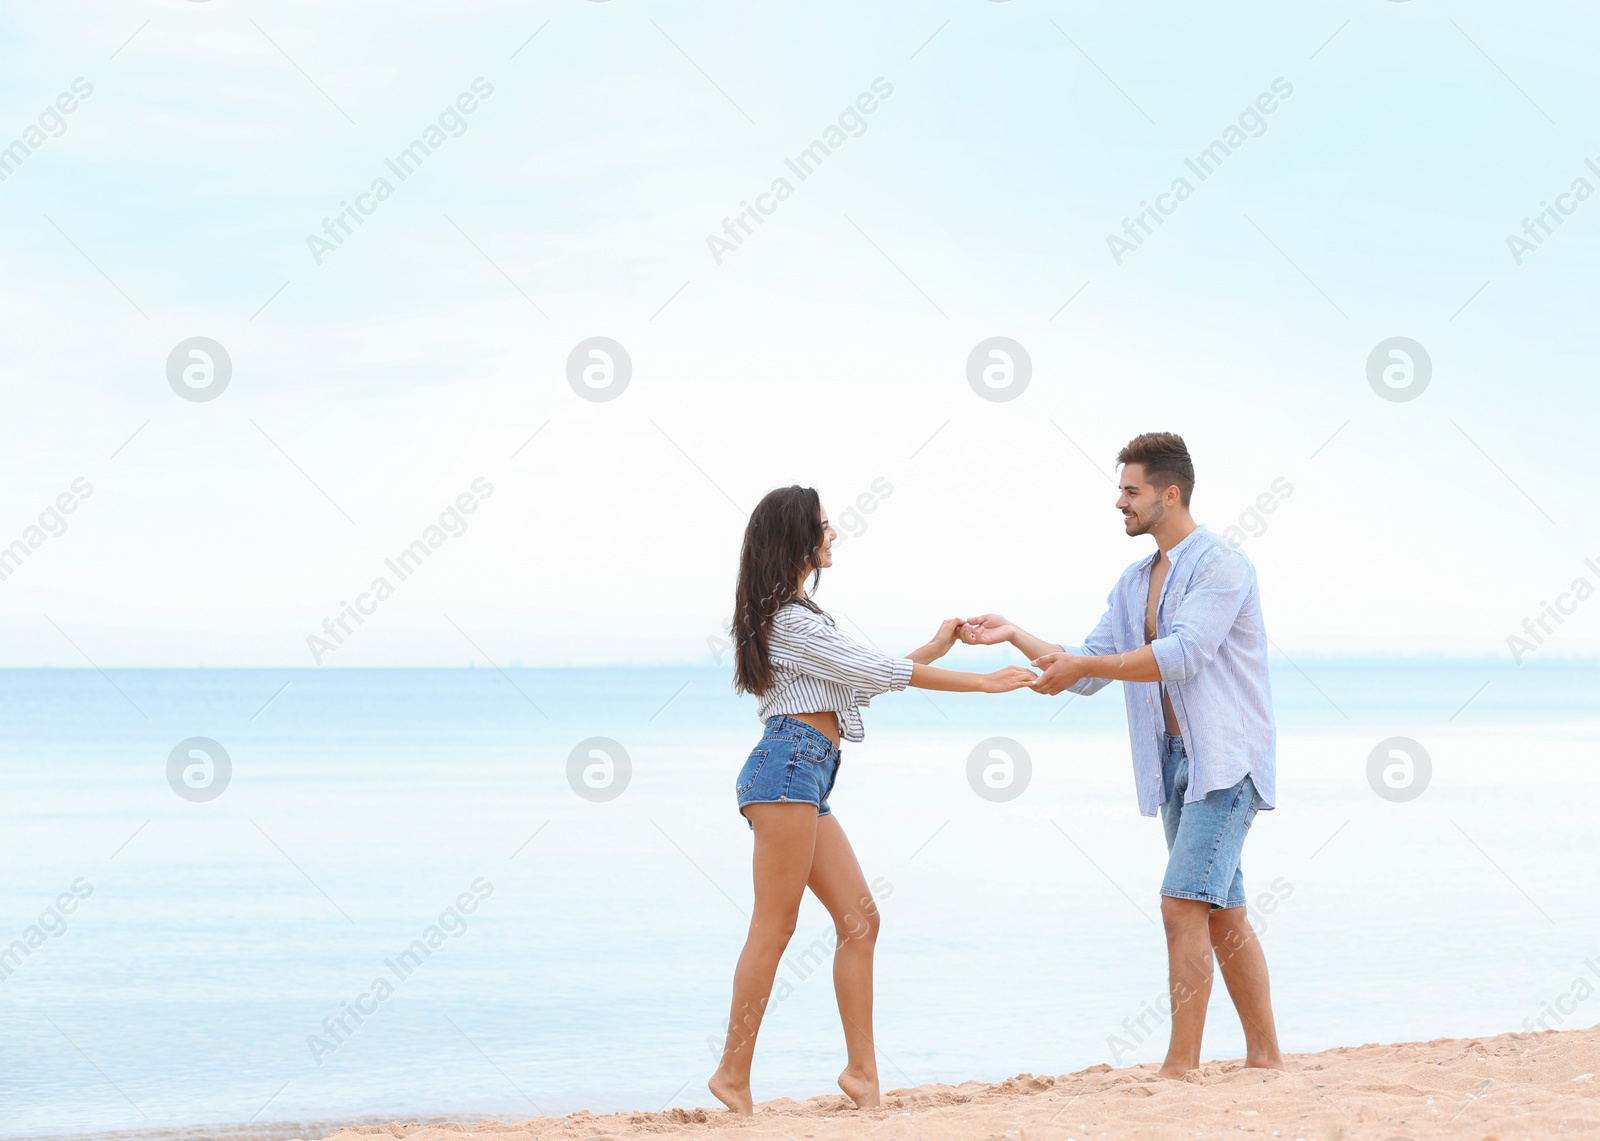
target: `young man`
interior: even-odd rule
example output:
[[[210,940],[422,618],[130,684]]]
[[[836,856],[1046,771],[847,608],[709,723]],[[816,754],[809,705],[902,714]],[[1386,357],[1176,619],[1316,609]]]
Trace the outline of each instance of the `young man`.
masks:
[[[1010,641],[1044,671],[1031,687],[1044,694],[1093,694],[1112,680],[1123,681],[1140,811],[1162,817],[1170,857],[1161,890],[1171,995],[1171,1040],[1160,1076],[1177,1079],[1199,1065],[1202,1033],[1211,988],[1213,952],[1244,1028],[1247,1067],[1283,1068],[1275,1030],[1266,960],[1247,917],[1240,859],[1244,839],[1258,808],[1272,808],[1275,797],[1275,734],[1267,667],[1267,647],[1254,569],[1246,557],[1194,522],[1188,510],[1195,474],[1182,437],[1150,432],[1133,439],[1116,457],[1122,469],[1118,502],[1128,536],[1151,535],[1158,550],[1127,568],[1108,597],[1108,608],[1082,648],[1050,644],[992,613],[969,619],[960,636],[973,645]]]

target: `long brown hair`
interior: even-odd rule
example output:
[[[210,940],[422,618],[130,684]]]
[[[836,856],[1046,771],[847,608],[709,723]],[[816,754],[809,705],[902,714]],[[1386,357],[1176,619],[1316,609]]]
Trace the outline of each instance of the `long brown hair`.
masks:
[[[769,491],[751,512],[741,548],[732,631],[735,648],[735,692],[763,695],[772,683],[769,643],[773,618],[780,606],[793,601],[816,611],[820,609],[796,589],[799,577],[807,567],[812,567],[812,591],[820,580],[820,568],[815,567],[815,553],[824,539],[819,496],[813,488],[794,485]]]

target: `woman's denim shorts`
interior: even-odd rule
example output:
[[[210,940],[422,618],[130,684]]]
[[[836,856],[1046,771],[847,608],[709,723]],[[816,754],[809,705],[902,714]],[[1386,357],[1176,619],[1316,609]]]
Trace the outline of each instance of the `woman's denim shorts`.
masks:
[[[1213,790],[1203,800],[1185,805],[1184,800],[1189,784],[1189,763],[1181,737],[1167,736],[1163,753],[1163,777],[1167,798],[1161,809],[1169,860],[1160,895],[1210,902],[1213,909],[1245,907],[1246,902],[1241,863],[1242,846],[1251,824],[1262,802],[1249,775],[1229,788]]]
[[[816,805],[819,817],[832,813],[826,798],[833,788],[841,758],[840,749],[823,732],[796,718],[780,715],[767,719],[764,734],[743,765],[736,782],[737,802],[742,815],[746,805],[769,803],[804,803]]]

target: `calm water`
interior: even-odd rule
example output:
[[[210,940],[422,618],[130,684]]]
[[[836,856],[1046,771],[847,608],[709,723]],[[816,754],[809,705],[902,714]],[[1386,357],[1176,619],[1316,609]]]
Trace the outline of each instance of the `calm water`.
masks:
[[[336,1117],[500,1116],[703,1105],[749,905],[749,832],[733,809],[731,781],[758,729],[751,700],[731,697],[723,670],[112,671],[3,671],[0,940],[24,945],[0,961],[0,1138],[254,1122],[266,1134]],[[1288,1050],[1520,1029],[1600,954],[1595,885],[1599,667],[1569,664],[1298,662],[1274,672],[1280,727],[1280,810],[1259,816],[1246,853],[1247,888],[1277,901],[1255,915],[1272,967],[1282,1037]],[[1163,1000],[1165,966],[1156,892],[1165,856],[1158,824],[1136,814],[1117,687],[1090,699],[889,694],[868,711],[869,742],[848,750],[833,803],[883,901],[878,1034],[885,1087],[1159,1059],[1163,1043],[1123,1024]],[[844,1058],[822,945],[826,913],[808,900],[755,1068],[757,1098],[827,1092]],[[1367,781],[1368,753],[1393,735],[1421,742],[1434,770],[1423,795],[1402,804],[1379,797]],[[1032,761],[1028,787],[1007,803],[980,798],[967,781],[968,754],[993,735],[1020,742]],[[222,744],[232,775],[214,800],[186,800],[168,783],[168,754],[196,735]],[[569,753],[590,736],[623,746],[632,774],[614,800],[586,800],[568,783]],[[1219,986],[1205,1053],[1234,1056],[1242,1043]],[[429,935],[438,944],[409,966],[396,956]],[[1566,1021],[1600,1022],[1599,997]]]

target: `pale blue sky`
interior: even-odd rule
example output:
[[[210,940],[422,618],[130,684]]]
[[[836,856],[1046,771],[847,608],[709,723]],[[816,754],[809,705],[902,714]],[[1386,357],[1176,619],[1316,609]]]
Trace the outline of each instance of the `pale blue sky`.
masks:
[[[1199,463],[1196,516],[1221,531],[1280,480],[1293,488],[1245,547],[1260,569],[1272,637],[1288,652],[1508,655],[1506,637],[1581,576],[1600,587],[1600,530],[1587,476],[1596,409],[1594,279],[1600,201],[1583,202],[1518,266],[1505,239],[1600,161],[1592,64],[1600,17],[1580,4],[1392,3],[1237,4],[1222,14],[1189,6],[1031,3],[689,5],[681,3],[168,3],[11,7],[0,13],[0,144],[19,137],[81,76],[94,91],[0,182],[0,282],[7,322],[0,547],[82,477],[94,490],[0,585],[8,664],[240,664],[312,665],[307,639],[478,477],[493,496],[331,656],[327,665],[712,661],[706,640],[726,617],[743,511],[777,483],[813,483],[836,519],[879,479],[893,488],[841,552],[822,599],[898,650],[946,614],[995,608],[1044,633],[1081,637],[1119,569],[1147,549],[1122,537],[1110,503],[1111,456],[1135,432],[1163,427],[1185,434]],[[320,266],[305,241],[481,77],[493,92]],[[894,91],[720,266],[705,241],[880,78]],[[1015,401],[981,400],[965,380],[967,353],[990,336],[1014,337],[1032,356],[1033,381]],[[579,398],[563,374],[573,345],[597,334],[622,342],[634,368],[627,391],[603,404]],[[234,375],[215,401],[180,400],[165,378],[168,353],[194,335],[223,344]],[[1423,344],[1434,374],[1417,400],[1388,402],[1367,384],[1368,352],[1393,335]],[[1203,184],[1185,167],[1279,79],[1294,90]],[[1181,175],[1194,193],[1119,266],[1105,239]],[[1538,655],[1600,650],[1598,604],[1577,606]]]

